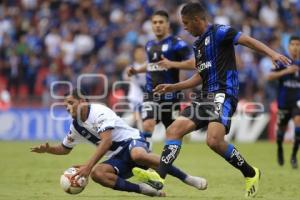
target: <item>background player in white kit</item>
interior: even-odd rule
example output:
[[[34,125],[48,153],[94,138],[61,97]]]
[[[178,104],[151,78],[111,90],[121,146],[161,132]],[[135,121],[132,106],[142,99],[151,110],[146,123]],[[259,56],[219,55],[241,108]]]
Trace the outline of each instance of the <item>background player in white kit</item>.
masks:
[[[145,89],[146,79],[146,74],[144,73],[140,73],[130,77],[127,77],[128,80],[130,80],[130,85],[128,93],[128,97],[130,109],[132,110],[133,114],[134,123],[133,126],[139,128],[137,129],[142,130],[142,121],[140,113],[141,113],[142,106],[144,93]],[[145,51],[143,46],[136,46],[133,53],[133,63],[131,67],[135,69],[139,68],[140,66],[145,64],[146,62],[146,56]]]
[[[37,147],[31,148],[31,152],[42,153],[47,153],[59,155],[69,154],[74,146],[82,141],[88,141],[97,146],[95,153],[92,156],[84,165],[80,165],[77,173],[73,177],[77,175],[87,177],[90,175],[93,180],[103,186],[111,188],[115,190],[139,193],[150,196],[164,196],[164,193],[155,189],[144,183],[135,184],[125,180],[132,176],[132,169],[135,167],[140,167],[145,169],[150,168],[156,169],[159,164],[160,157],[149,152],[147,141],[140,136],[140,131],[129,126],[109,108],[101,104],[89,103],[87,101],[79,90],[74,89],[70,94],[66,95],[64,102],[66,106],[67,111],[72,115],[73,121],[70,127],[70,131],[60,145],[51,146],[47,143],[41,145]],[[177,168],[172,166],[169,174],[179,179],[185,183],[194,187],[200,190],[206,189],[207,185],[207,181],[202,178],[188,175]],[[98,161],[106,154],[109,158],[103,162],[98,164]]]

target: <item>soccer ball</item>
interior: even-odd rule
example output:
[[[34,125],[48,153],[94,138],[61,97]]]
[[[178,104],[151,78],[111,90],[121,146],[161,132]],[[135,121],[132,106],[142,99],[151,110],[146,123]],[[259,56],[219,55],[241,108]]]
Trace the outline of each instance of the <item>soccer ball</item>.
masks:
[[[83,177],[79,177],[78,175],[72,179],[71,178],[77,171],[77,169],[73,167],[72,167],[64,171],[63,175],[61,175],[60,180],[60,184],[63,190],[68,193],[71,194],[77,194],[83,191],[85,187],[88,183],[88,178]]]

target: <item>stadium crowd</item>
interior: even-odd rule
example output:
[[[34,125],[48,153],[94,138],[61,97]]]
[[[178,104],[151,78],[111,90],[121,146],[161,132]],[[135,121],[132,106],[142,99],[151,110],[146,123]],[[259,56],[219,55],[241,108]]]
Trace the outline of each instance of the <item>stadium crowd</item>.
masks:
[[[87,73],[96,74],[105,74],[108,78],[109,89],[115,80],[122,80],[125,67],[132,63],[132,52],[135,46],[144,45],[150,39],[154,38],[151,28],[150,16],[156,9],[166,9],[170,15],[172,32],[192,44],[194,39],[183,30],[178,13],[180,5],[188,1],[182,0],[55,0],[2,0],[0,6],[0,84],[6,87],[1,87],[1,91],[9,91],[14,106],[31,105],[40,105],[47,106],[51,101],[49,90],[53,81],[69,81],[76,85],[79,75]],[[211,18],[211,22],[223,24],[228,24],[261,41],[276,50],[285,53],[290,35],[300,35],[300,1],[294,0],[211,0],[203,1]],[[273,66],[271,60],[254,53],[248,49],[237,46],[237,61],[239,69],[240,93],[240,98],[251,101],[262,101],[267,105],[275,99],[276,91],[273,83],[266,83],[264,78]],[[92,94],[97,94],[104,91],[102,81],[94,77],[82,78],[80,84]],[[64,90],[64,85],[54,89],[58,94]],[[188,71],[183,75],[183,79],[191,75]],[[102,101],[113,101],[113,98],[107,98]]]

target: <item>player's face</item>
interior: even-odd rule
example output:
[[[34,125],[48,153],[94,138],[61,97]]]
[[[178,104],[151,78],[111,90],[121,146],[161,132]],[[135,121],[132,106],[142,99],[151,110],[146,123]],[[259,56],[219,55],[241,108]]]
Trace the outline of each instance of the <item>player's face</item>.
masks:
[[[293,40],[291,41],[290,42],[288,48],[289,52],[291,56],[297,58],[295,59],[299,59],[300,57],[300,41],[298,40]]]
[[[157,38],[161,38],[167,35],[168,33],[169,27],[169,23],[165,17],[158,15],[154,15],[152,18],[152,29],[154,33]]]
[[[192,35],[195,37],[199,36],[204,33],[206,27],[205,20],[200,19],[198,16],[194,16],[194,17],[182,15],[181,17],[184,28],[187,31]]]
[[[64,101],[65,106],[67,111],[72,117],[74,119],[76,119],[78,114],[78,106],[80,102],[81,101],[77,99],[72,96],[67,96]]]

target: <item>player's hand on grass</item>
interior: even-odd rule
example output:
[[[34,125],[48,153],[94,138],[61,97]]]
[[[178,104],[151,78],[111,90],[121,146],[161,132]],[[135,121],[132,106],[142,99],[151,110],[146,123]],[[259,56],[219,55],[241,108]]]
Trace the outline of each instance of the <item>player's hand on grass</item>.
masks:
[[[157,64],[161,67],[163,67],[169,69],[173,67],[173,62],[169,60],[163,56],[160,58],[162,58]]]
[[[48,142],[44,143],[46,144],[41,144],[40,146],[31,148],[31,152],[42,153],[46,153],[48,151],[49,147],[50,147]]]
[[[130,77],[138,73],[137,72],[133,67],[128,67],[126,70],[128,76]]]
[[[74,165],[76,166],[72,166],[78,169],[76,174],[75,174],[70,178],[73,178],[77,176],[78,174],[78,177],[87,177],[85,178],[89,177],[89,176],[91,172],[92,168],[87,165]]]
[[[153,92],[156,93],[163,94],[161,93],[173,92],[174,90],[174,85],[172,84],[159,84],[161,85],[157,85],[154,89]]]

